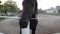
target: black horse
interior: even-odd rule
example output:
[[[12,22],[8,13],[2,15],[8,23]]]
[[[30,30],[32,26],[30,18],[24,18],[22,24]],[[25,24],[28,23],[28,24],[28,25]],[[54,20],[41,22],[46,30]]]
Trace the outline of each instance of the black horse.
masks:
[[[22,34],[22,29],[27,28],[27,27],[30,20],[30,29],[32,30],[32,34],[35,34],[37,23],[38,25],[38,20],[37,19],[33,19],[31,18],[36,18],[37,14],[37,0],[23,0],[23,5],[22,3],[23,7],[23,11],[21,19],[19,20],[20,30],[20,34]]]

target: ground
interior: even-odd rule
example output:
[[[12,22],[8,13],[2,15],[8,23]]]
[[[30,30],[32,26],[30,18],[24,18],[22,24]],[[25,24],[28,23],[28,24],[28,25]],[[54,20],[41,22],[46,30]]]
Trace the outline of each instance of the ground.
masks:
[[[60,31],[60,16],[47,15],[40,15],[42,14],[38,15],[38,20],[39,22],[36,29],[36,34],[49,34],[53,32],[55,32],[55,33]],[[7,34],[19,34],[19,28],[20,30],[19,26],[19,22],[18,19],[6,19],[0,22],[0,32]]]

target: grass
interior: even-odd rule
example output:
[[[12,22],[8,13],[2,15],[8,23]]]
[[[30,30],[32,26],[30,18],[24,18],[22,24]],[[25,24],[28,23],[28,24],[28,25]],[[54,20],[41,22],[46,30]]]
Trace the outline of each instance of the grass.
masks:
[[[0,18],[0,21],[5,19],[7,18]]]

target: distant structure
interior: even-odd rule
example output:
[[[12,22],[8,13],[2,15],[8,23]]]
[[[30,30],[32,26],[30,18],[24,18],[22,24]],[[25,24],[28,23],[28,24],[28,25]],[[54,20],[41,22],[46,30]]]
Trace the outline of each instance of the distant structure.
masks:
[[[56,8],[58,11],[59,14],[60,12],[60,6],[56,6]]]
[[[57,8],[51,8],[46,10],[45,9],[46,13],[58,13],[58,12]]]

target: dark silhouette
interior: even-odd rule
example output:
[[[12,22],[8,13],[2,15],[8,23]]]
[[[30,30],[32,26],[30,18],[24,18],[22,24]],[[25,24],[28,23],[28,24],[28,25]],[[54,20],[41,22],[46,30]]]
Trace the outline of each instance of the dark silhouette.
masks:
[[[30,29],[32,30],[32,34],[35,34],[36,27],[38,23],[38,20],[37,19],[33,19],[31,18],[36,18],[37,12],[37,0],[23,0],[23,5],[22,3],[23,7],[23,11],[21,19],[19,20],[20,28],[21,29],[22,28],[27,28],[28,24],[28,21],[30,21]],[[19,33],[21,34],[21,32]],[[21,31],[22,30],[20,30],[20,31]]]

